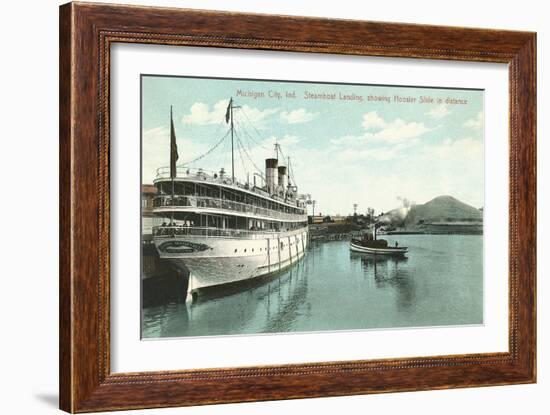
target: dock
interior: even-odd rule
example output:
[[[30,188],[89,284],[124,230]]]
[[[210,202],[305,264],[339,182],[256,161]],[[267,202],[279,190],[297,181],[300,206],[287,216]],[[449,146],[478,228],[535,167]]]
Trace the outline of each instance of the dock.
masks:
[[[186,299],[189,280],[189,273],[173,268],[166,261],[161,261],[151,239],[147,238],[145,234],[142,243],[142,270],[141,274],[142,292],[142,307],[147,307],[165,304],[171,302],[184,302]]]
[[[319,224],[309,225],[309,235],[311,241],[327,241],[348,240],[362,229],[360,226],[352,224],[342,224],[325,223]]]

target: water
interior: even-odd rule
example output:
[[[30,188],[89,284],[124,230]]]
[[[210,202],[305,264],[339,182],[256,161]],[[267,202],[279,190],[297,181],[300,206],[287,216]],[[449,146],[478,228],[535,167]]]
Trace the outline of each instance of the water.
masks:
[[[175,303],[143,309],[143,338],[217,335],[348,330],[386,328],[483,324],[483,237],[474,235],[397,235],[383,237],[392,245],[398,240],[400,246],[409,246],[409,252],[406,258],[377,257],[349,252],[349,241],[313,243],[304,259],[286,272],[257,286],[220,297],[194,303]]]

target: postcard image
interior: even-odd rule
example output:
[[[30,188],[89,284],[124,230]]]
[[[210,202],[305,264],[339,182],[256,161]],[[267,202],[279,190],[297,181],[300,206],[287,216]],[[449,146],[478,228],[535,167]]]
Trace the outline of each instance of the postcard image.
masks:
[[[143,339],[317,332],[347,330],[375,330],[483,324],[484,116],[484,91],[480,89],[316,82],[308,81],[189,77],[143,74],[141,80],[141,334]]]

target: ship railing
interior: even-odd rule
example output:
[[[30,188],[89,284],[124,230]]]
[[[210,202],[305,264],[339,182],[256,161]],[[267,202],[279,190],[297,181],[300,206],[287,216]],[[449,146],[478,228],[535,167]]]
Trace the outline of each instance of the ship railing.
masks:
[[[217,176],[217,172],[213,171],[206,170],[201,168],[193,168],[182,166],[176,166],[176,177],[184,177],[193,176],[210,177]],[[162,179],[171,178],[171,171],[170,166],[164,166],[156,169],[156,179]]]
[[[284,212],[234,201],[224,199],[198,196],[173,196],[156,196],[153,202],[154,208],[163,207],[188,207],[205,208],[225,210],[263,216],[276,219],[287,220],[292,220],[301,219],[306,220],[306,214]]]
[[[175,179],[183,178],[209,182],[216,184],[221,184],[230,185],[247,190],[252,190],[253,188],[250,184],[242,183],[237,180],[233,180],[227,173],[224,173],[206,170],[199,168],[177,167]],[[167,179],[171,178],[170,167],[162,167],[157,169],[156,174],[156,180]]]
[[[152,233],[153,237],[167,237],[189,236],[218,237],[240,238],[255,239],[261,239],[273,237],[277,234],[277,230],[252,230],[230,229],[226,229],[209,227],[179,226],[167,225],[165,226],[156,226],[152,228]]]
[[[230,176],[224,173],[206,170],[199,168],[177,167],[176,170],[176,179],[181,178],[196,180],[214,184],[217,185],[224,185],[236,187],[236,188],[249,191],[265,196],[269,196],[267,192],[260,187],[256,187],[249,183],[243,183],[236,180],[232,180]],[[162,167],[157,169],[155,181],[169,179],[171,178],[170,171],[170,167]],[[308,195],[298,195],[293,197],[293,202],[304,203],[304,205]],[[272,195],[272,197],[281,202],[286,200],[280,195]],[[261,176],[264,181],[265,181],[265,177]]]

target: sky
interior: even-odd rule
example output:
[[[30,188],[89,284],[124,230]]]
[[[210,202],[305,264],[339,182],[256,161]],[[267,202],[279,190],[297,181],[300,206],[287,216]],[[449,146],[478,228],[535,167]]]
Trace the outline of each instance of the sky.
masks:
[[[403,198],[421,204],[441,195],[450,195],[475,207],[482,207],[484,198],[484,138],[483,91],[393,86],[309,83],[297,82],[173,77],[142,75],[142,183],[153,183],[157,168],[169,165],[170,109],[172,105],[179,157],[177,165],[216,171],[222,167],[231,172],[231,141],[225,114],[231,96],[238,107],[234,110],[235,136],[234,141],[236,178],[245,182],[247,175],[265,169],[264,159],[275,156],[274,143],[281,144],[283,159],[289,158],[298,192],[310,195],[316,202],[315,214],[331,215],[351,213],[356,202],[360,214],[373,207],[378,214],[401,206]]]

